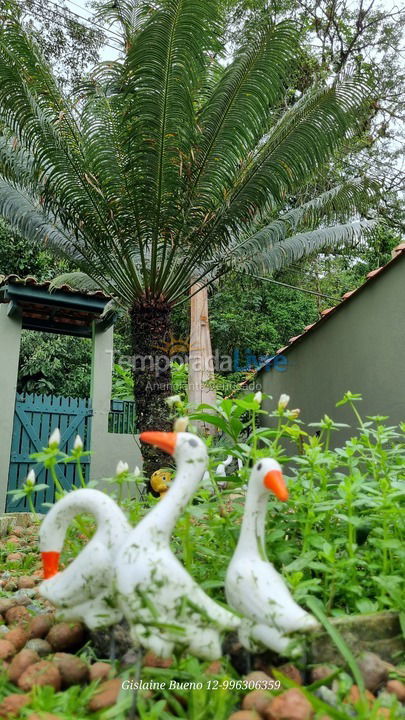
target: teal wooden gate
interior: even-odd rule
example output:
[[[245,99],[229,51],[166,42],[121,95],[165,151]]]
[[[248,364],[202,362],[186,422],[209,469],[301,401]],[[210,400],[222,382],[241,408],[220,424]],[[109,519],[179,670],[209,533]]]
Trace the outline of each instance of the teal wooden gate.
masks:
[[[90,449],[91,418],[92,412],[90,399],[24,394],[16,395],[16,400],[8,484],[8,491],[21,487],[31,467],[35,470],[38,483],[48,483],[48,489],[35,494],[35,509],[39,512],[46,512],[47,508],[42,503],[53,503],[55,499],[55,488],[51,475],[42,464],[38,465],[30,459],[30,455],[41,450],[48,445],[49,436],[55,428],[59,427],[61,434],[60,448],[65,454],[71,451],[77,433],[81,436],[86,450]],[[56,469],[58,478],[64,488],[69,489],[77,479],[76,485],[80,484],[76,474],[75,463],[59,464]],[[15,502],[13,496],[7,495],[6,512],[21,512],[29,510],[25,499]],[[90,467],[90,455],[83,458],[83,472],[88,480]]]

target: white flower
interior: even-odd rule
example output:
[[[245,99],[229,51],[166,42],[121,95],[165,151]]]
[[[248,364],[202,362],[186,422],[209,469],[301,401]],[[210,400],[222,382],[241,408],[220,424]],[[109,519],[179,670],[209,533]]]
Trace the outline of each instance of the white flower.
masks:
[[[186,432],[189,421],[189,417],[181,417],[177,419],[176,420],[174,424],[174,431],[177,432]]]
[[[287,406],[290,400],[290,396],[286,394],[281,394],[278,403],[278,409],[280,410],[284,410]]]
[[[119,460],[117,464],[115,475],[118,476],[123,474],[129,471],[129,467],[128,463]]]
[[[298,408],[297,408],[290,411],[290,416],[293,420],[294,419],[298,418],[301,412],[302,411]]]
[[[261,405],[263,396],[262,392],[259,389],[254,396],[254,401],[255,401],[260,405]]]
[[[74,450],[82,450],[83,448],[83,442],[80,436],[81,435],[76,435],[76,436],[73,447]]]
[[[28,474],[26,480],[26,485],[33,486],[35,485],[36,480],[35,471],[32,469],[31,469]]]
[[[59,428],[57,427],[52,433],[50,437],[49,438],[48,446],[51,448],[55,448],[59,446],[61,441],[61,434]]]
[[[139,467],[137,466],[135,466],[133,473],[134,477],[139,477],[141,475],[141,471]]]
[[[166,398],[166,402],[169,407],[172,407],[177,404],[181,404],[181,399],[180,395],[174,395]]]

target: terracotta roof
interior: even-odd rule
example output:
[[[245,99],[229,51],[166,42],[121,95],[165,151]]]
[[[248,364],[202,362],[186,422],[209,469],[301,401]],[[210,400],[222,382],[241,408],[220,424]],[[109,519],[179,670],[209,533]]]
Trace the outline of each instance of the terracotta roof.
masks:
[[[3,287],[8,284],[30,286],[40,290],[49,291],[52,281],[38,281],[35,277],[29,276],[23,278],[14,274],[5,276],[0,275],[0,294]],[[59,291],[69,294],[88,296],[107,300],[111,300],[111,296],[106,294],[100,290],[93,291],[73,288],[68,285],[63,285],[63,286],[56,288],[51,291],[53,293]],[[0,303],[5,301],[0,298]]]
[[[373,282],[374,282],[402,257],[405,256],[405,242],[395,247],[392,252],[392,258],[387,264],[368,273],[366,281],[356,289],[346,292],[342,297],[342,301],[335,306],[322,311],[321,316],[319,320],[305,327],[302,334],[290,338],[288,344],[282,348],[278,349],[273,357],[258,367],[255,372],[256,376],[262,369],[272,362],[277,355],[281,355],[311,334],[317,328],[329,320],[331,316],[349,302],[355,296],[361,292]],[[252,381],[250,377],[249,379],[242,382],[239,386],[241,388]],[[232,394],[237,393],[236,389]]]

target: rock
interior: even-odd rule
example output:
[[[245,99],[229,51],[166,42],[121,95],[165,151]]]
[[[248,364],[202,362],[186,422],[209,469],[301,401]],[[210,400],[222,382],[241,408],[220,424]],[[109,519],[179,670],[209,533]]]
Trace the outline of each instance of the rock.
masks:
[[[18,545],[20,542],[20,538],[14,534],[7,537],[7,543],[11,543],[15,545]]]
[[[121,657],[121,662],[124,667],[128,667],[133,666],[139,661],[139,652],[133,648],[129,650]]]
[[[358,686],[354,684],[350,689],[348,696],[345,698],[344,702],[355,705],[360,700],[361,696]],[[369,690],[365,690],[365,695],[370,707],[375,702],[375,697]]]
[[[204,673],[207,675],[218,675],[222,673],[223,672],[223,668],[222,664],[220,660],[216,660],[212,662],[211,662],[209,666],[205,669]]]
[[[29,606],[31,602],[31,598],[33,591],[32,589],[24,589],[26,590],[19,589],[14,595],[15,605],[28,606]]]
[[[386,691],[390,693],[395,695],[401,703],[405,703],[405,684],[398,680],[392,679],[387,682],[386,687]]]
[[[90,666],[89,673],[90,681],[103,680],[107,679],[111,675],[116,673],[113,667],[107,663],[99,661],[101,662],[97,662]]]
[[[53,687],[58,692],[61,688],[61,677],[58,668],[51,661],[42,660],[31,665],[23,672],[18,681],[18,685],[22,690],[27,691],[31,690],[35,686],[44,686],[48,685]]]
[[[143,666],[147,667],[164,668],[170,668],[173,664],[173,658],[164,658],[160,657],[153,652],[149,650],[145,655],[143,661]]]
[[[16,603],[12,598],[0,598],[0,613],[3,615],[12,607],[17,604]]]
[[[26,695],[14,693],[5,697],[0,704],[0,718],[6,718],[15,717],[19,716],[21,709],[30,702],[30,698]]]
[[[89,681],[89,667],[82,659],[72,654],[59,652],[54,655],[53,660],[54,663],[57,667],[61,676],[62,684],[62,689],[67,688],[73,685],[79,685]]]
[[[27,628],[29,638],[44,638],[49,632],[55,621],[54,615],[46,613],[48,614],[44,614],[36,616],[31,619]]]
[[[79,622],[73,623],[63,622],[53,625],[46,637],[46,639],[51,645],[53,649],[57,651],[70,650],[75,650],[79,648],[84,644],[85,638],[85,628],[83,624]]]
[[[47,640],[40,638],[35,638],[28,640],[25,646],[27,648],[35,651],[41,657],[47,656],[52,653],[53,649],[49,642]]]
[[[274,679],[270,678],[267,674],[262,671],[253,671],[244,677],[244,679],[248,685],[249,689],[261,690],[270,689],[274,688]]]
[[[7,634],[7,641],[12,643],[15,647],[17,651],[21,650],[25,645],[29,638],[28,634],[24,628],[20,626],[12,627]]]
[[[314,694],[326,703],[332,707],[338,707],[339,703],[338,698],[336,692],[335,692],[326,686],[321,686],[316,690],[315,689]]]
[[[116,702],[122,687],[122,681],[119,677],[106,681],[101,684],[91,699],[88,706],[89,710],[93,712],[98,711],[113,706]]]
[[[40,660],[39,655],[34,651],[30,649],[23,649],[18,653],[14,656],[7,670],[8,677],[10,681],[16,684],[19,678],[26,669],[31,665]]]
[[[328,677],[334,672],[335,668],[329,665],[318,665],[311,669],[310,676],[311,683],[319,682],[320,680],[324,680]]]
[[[130,636],[128,624],[122,620],[119,624],[107,629],[91,631],[90,634],[90,639],[98,657],[104,658],[109,657],[110,653],[112,638],[115,646],[115,656],[119,659],[123,657],[128,650],[132,650],[133,648]]]
[[[265,720],[309,720],[314,716],[314,711],[310,703],[299,689],[293,688],[284,692],[280,695],[272,699],[263,714]]]
[[[40,713],[33,713],[28,716],[27,720],[63,720],[62,716],[47,712],[42,712]]]
[[[9,625],[16,624],[21,624],[30,620],[31,616],[29,612],[26,607],[19,605],[15,606],[6,611],[5,616],[6,621]]]
[[[13,657],[16,653],[16,649],[14,645],[6,639],[0,639],[0,659],[5,660],[6,660]]]
[[[6,562],[12,563],[16,563],[21,561],[24,557],[23,553],[19,552],[15,552],[8,554],[6,558]]]
[[[242,709],[250,711],[253,710],[258,712],[259,714],[262,713],[269,704],[272,698],[266,691],[262,690],[253,690],[246,695],[243,699],[242,704]]]
[[[17,582],[13,579],[11,579],[6,581],[3,587],[8,592],[14,592],[17,588]]]
[[[8,627],[8,626],[2,624],[1,626],[0,624],[0,636],[3,636],[9,632],[11,630]]]
[[[287,663],[277,667],[277,670],[285,676],[290,679],[297,684],[302,685],[302,677],[300,671],[296,667],[296,666],[291,663]]]
[[[228,717],[228,720],[259,720],[260,716],[254,711],[246,710],[242,710],[234,713]]]
[[[373,692],[385,683],[388,676],[388,671],[386,663],[382,661],[380,657],[376,654],[371,652],[364,652],[358,659],[358,665],[364,680],[365,685],[367,689]]]
[[[36,583],[34,578],[29,576],[20,576],[18,579],[18,587],[21,589],[33,589]]]
[[[398,612],[381,612],[367,615],[360,615],[336,618],[332,622],[342,636],[349,649],[355,654],[367,651],[374,652],[382,659],[391,663],[395,663],[395,659],[404,652],[405,642],[401,630]],[[341,667],[344,666],[344,660],[326,632],[316,632],[305,633],[310,643],[309,654],[311,663],[330,663]]]

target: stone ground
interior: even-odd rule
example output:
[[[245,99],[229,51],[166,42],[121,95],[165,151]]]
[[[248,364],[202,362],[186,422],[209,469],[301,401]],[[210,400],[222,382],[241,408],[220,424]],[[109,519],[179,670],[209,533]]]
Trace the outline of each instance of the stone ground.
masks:
[[[48,685],[61,693],[74,685],[86,686],[94,682],[94,692],[90,693],[87,709],[87,718],[115,705],[121,689],[122,678],[117,677],[116,664],[105,661],[110,649],[111,632],[91,633],[80,623],[57,622],[53,606],[38,594],[38,585],[43,577],[38,549],[38,525],[29,514],[22,514],[14,519],[0,519],[0,549],[6,569],[0,570],[0,673],[16,688],[0,702],[0,718],[18,718],[22,713],[31,720],[55,720],[68,717],[51,713],[39,714],[34,712],[27,715],[23,708],[28,710],[35,687]],[[309,720],[315,716],[313,708],[305,694],[305,687],[317,683],[312,692],[329,707],[337,706],[339,682],[336,676],[336,666],[343,663],[325,634],[321,633],[312,643],[309,652],[311,656],[303,672],[291,663],[284,663],[270,654],[248,656],[239,645],[236,637],[229,636],[225,648],[234,665],[250,688],[243,697],[240,710],[233,713],[227,720]],[[368,618],[360,629],[352,619],[341,631],[348,644],[360,651],[358,663],[366,686],[371,718],[404,718],[405,689],[404,672],[393,664],[403,642],[399,636],[398,618],[392,613],[384,613],[377,620]],[[130,647],[125,626],[119,625],[114,630],[116,655],[120,660],[120,672],[134,665],[137,656]],[[296,685],[276,696],[266,689],[274,680],[274,667]],[[172,662],[147,653],[143,659],[144,667],[170,668]],[[352,683],[347,689],[345,701],[350,709],[359,699],[359,688]],[[76,654],[89,642],[93,650],[93,660],[88,662]],[[207,674],[220,676],[222,669],[219,660],[205,669]],[[393,696],[399,699],[395,711],[379,704],[392,705]],[[326,714],[316,716],[322,720],[333,720]]]

